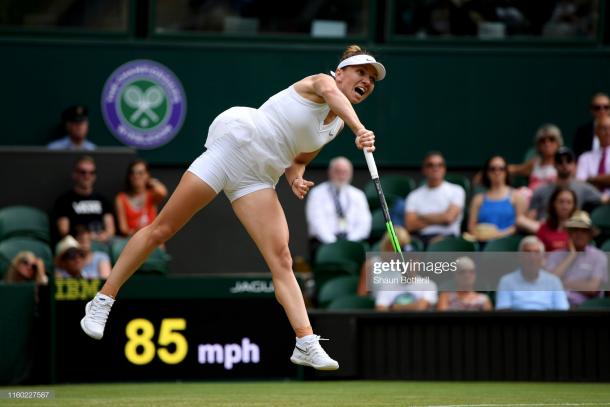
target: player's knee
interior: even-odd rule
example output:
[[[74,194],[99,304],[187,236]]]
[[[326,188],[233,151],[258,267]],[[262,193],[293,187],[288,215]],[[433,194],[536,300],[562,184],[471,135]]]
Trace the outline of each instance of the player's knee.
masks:
[[[159,246],[163,244],[172,237],[175,232],[170,226],[162,224],[156,224],[154,223],[149,226],[150,229],[149,234],[149,238],[153,246]]]
[[[292,271],[292,267],[293,263],[291,254],[288,245],[282,245],[276,249],[274,253],[275,261],[279,270],[285,271],[286,270]]]

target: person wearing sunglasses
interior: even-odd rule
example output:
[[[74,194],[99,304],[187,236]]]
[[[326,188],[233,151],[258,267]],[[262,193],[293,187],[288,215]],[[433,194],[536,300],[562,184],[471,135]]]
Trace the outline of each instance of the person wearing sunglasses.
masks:
[[[513,176],[515,175],[528,177],[528,186],[530,193],[541,186],[554,182],[557,176],[557,173],[554,164],[554,158],[556,153],[563,144],[563,138],[560,130],[555,124],[543,124],[537,131],[534,140],[535,149],[537,154],[532,158],[521,164],[514,164],[508,166],[509,173]]]
[[[509,175],[506,160],[501,156],[495,155],[487,160],[482,170],[482,182],[486,190],[474,196],[471,202],[468,223],[468,237],[483,242],[511,235],[517,231],[517,219],[525,215],[526,203],[522,194],[516,193],[510,186]]]
[[[572,147],[577,158],[587,151],[599,149],[599,143],[596,137],[595,124],[600,118],[609,116],[610,112],[610,98],[604,93],[595,93],[591,100],[590,107],[591,120],[579,127],[574,135]]]
[[[426,180],[424,184],[410,193],[406,198],[405,209],[405,224],[408,231],[422,240],[425,245],[448,236],[458,236],[460,232],[460,226],[463,216],[463,211],[465,204],[465,192],[462,187],[445,181],[446,167],[443,155],[439,152],[433,151],[425,155],[422,165],[422,172]]]
[[[92,239],[99,242],[108,242],[115,234],[114,217],[112,213],[112,207],[105,197],[94,190],[96,179],[96,165],[94,159],[89,156],[81,156],[74,165],[72,176],[74,184],[73,188],[62,195],[55,201],[54,211],[59,239],[69,234],[75,235],[76,228],[80,225],[90,231]]]
[[[582,209],[590,211],[603,202],[601,193],[595,187],[588,183],[575,178],[576,170],[576,158],[574,152],[570,149],[566,147],[561,147],[554,156],[554,163],[557,173],[557,179],[552,183],[542,186],[535,190],[531,199],[527,215],[528,218],[539,221],[544,220],[547,216],[547,210],[551,195],[557,187],[568,188],[576,194],[576,204],[578,209]]]
[[[31,251],[22,251],[17,253],[11,261],[5,275],[4,280],[7,283],[17,283],[31,281],[35,282],[38,285],[48,285],[48,278],[46,274],[44,262]]]
[[[69,235],[63,238],[56,246],[55,267],[55,276],[57,279],[70,278],[82,279],[83,278],[96,278],[91,276],[87,277],[83,272],[85,265],[85,253],[81,246],[75,238]]]
[[[601,191],[605,200],[610,194],[610,116],[605,116],[596,120],[595,131],[599,142],[600,148],[596,150],[592,150],[582,154],[578,160],[576,178],[594,185],[597,189]]]

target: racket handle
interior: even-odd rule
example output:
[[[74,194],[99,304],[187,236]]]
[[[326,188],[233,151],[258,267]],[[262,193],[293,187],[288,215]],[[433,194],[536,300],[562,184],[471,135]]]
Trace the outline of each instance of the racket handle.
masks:
[[[375,162],[374,157],[372,152],[366,150],[366,148],[363,150],[366,162],[372,179],[380,178],[379,177],[377,167]]]

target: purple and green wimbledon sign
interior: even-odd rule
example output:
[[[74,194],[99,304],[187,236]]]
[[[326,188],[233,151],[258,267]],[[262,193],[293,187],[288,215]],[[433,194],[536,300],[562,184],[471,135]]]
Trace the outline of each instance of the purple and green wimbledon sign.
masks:
[[[140,149],[154,149],[171,141],[178,133],[183,123],[186,112],[186,95],[180,82],[173,72],[163,65],[157,62],[149,60],[135,60],[122,65],[115,70],[106,81],[102,94],[102,111],[105,122],[109,130],[123,143],[129,146]]]

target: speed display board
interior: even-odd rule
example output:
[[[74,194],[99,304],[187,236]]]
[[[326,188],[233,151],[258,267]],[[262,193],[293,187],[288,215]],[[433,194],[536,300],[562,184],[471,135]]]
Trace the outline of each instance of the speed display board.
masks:
[[[66,296],[56,302],[56,364],[57,378],[59,382],[134,380],[174,380],[272,378],[296,377],[297,369],[289,360],[294,344],[294,335],[282,308],[271,293],[254,292],[249,296],[240,291],[240,296],[221,298],[181,298],[178,290],[173,297],[160,299],[119,297],[112,309],[103,339],[99,341],[90,338],[81,331],[79,323],[84,314],[84,308],[88,299],[81,299],[78,295]],[[63,294],[58,286],[56,298]],[[171,289],[171,283],[165,287]]]

